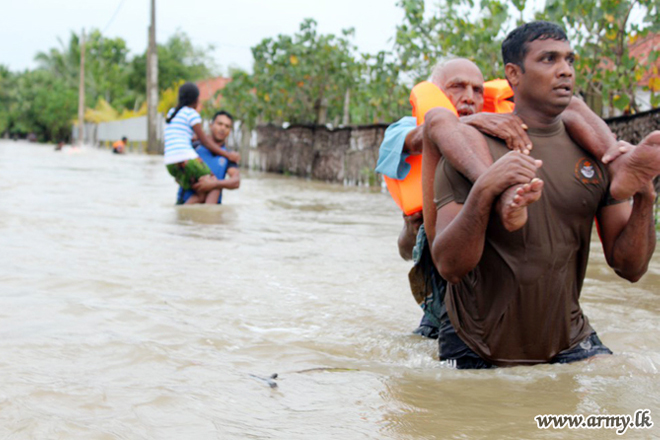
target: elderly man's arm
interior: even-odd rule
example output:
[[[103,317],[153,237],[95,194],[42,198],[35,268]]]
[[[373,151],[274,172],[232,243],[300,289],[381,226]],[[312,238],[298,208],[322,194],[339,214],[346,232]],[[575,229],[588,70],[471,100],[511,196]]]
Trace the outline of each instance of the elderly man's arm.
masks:
[[[516,150],[525,154],[529,154],[532,148],[532,143],[528,136],[526,131],[528,127],[518,116],[511,113],[506,113],[502,114],[482,112],[467,116],[460,117],[460,122],[469,125],[486,134],[503,140],[511,150]]]
[[[439,183],[440,193],[436,195],[441,204],[437,212],[436,235],[431,248],[433,259],[440,274],[451,283],[457,283],[478,264],[483,252],[487,227],[491,211],[496,199],[507,189],[514,185],[531,181],[536,174],[536,169],[542,164],[528,156],[513,151],[503,156],[490,167],[476,180],[463,204],[458,203],[450,197],[446,198],[447,194],[455,185]],[[450,173],[456,175],[454,171],[443,163],[440,178],[449,182],[452,178]],[[448,203],[444,203],[445,197]]]
[[[424,151],[422,169],[424,220],[426,232],[431,242],[434,237],[436,212],[433,206],[433,175],[441,157],[444,153],[452,164],[473,183],[493,162],[485,140],[478,130],[505,140],[509,147],[528,154],[531,147],[531,143],[525,131],[526,127],[517,116],[510,114],[496,114],[484,113],[458,118],[449,109],[437,108],[430,111],[425,115],[426,123],[417,127],[415,118],[407,117],[388,127],[379,151],[379,159],[376,170],[392,178],[405,179],[410,167],[404,160],[411,154],[419,154]],[[411,254],[415,236],[410,234],[410,230],[405,223],[399,238],[399,251],[403,258]],[[434,143],[430,148],[423,147],[424,128],[427,126]]]
[[[425,230],[430,243],[432,243],[436,233],[436,212],[433,201],[434,175],[441,157],[445,155],[449,163],[472,182],[477,180],[493,162],[488,146],[482,134],[472,126],[461,123],[454,113],[444,108],[436,108],[429,111],[425,116],[425,129],[424,134],[426,138],[423,144],[422,175],[423,206]]]
[[[577,97],[573,97],[566,110],[562,113],[561,117],[566,127],[568,133],[574,141],[584,149],[591,153],[595,157],[605,163],[612,161],[626,151],[626,147],[617,142],[616,137],[604,121],[590,109],[584,101]]]
[[[605,163],[613,160],[628,150],[626,146],[617,142],[616,138],[604,121],[597,115],[578,97],[574,97],[567,108],[562,114],[562,119],[571,138],[583,148]],[[509,148],[528,154],[533,147],[526,131],[528,127],[517,115],[511,114],[478,113],[460,118],[461,122],[470,125],[484,133],[504,140]]]
[[[492,162],[485,142],[476,130],[505,140],[510,148],[528,154],[531,147],[531,142],[526,133],[526,125],[514,114],[502,114],[482,113],[458,118],[446,109],[437,108],[427,112],[426,119],[436,125],[443,125],[444,135],[451,134],[452,140],[446,142],[447,147],[441,147],[430,168],[434,168],[442,153],[445,152],[452,163],[473,182]],[[394,179],[405,179],[410,167],[404,162],[409,155],[422,154],[425,123],[417,127],[415,117],[405,117],[388,127],[380,147],[376,171]],[[474,165],[474,161],[475,155],[479,162]]]
[[[511,114],[479,113],[468,116],[457,117],[449,110],[442,108],[436,108],[429,111],[426,115],[426,122],[431,137],[442,156],[446,156],[450,163],[471,181],[473,182],[494,162],[481,132],[503,140],[511,150],[515,150],[528,155],[532,147],[531,142],[526,132],[526,126],[518,116]]]

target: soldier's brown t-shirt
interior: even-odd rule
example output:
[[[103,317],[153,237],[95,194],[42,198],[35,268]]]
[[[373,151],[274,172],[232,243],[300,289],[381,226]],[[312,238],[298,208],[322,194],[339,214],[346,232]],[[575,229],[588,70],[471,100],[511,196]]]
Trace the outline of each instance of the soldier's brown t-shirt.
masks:
[[[587,266],[593,221],[598,209],[614,202],[609,195],[609,178],[603,166],[575,144],[566,133],[563,123],[559,122],[544,130],[529,130],[528,134],[533,144],[532,156],[544,162],[537,175],[545,182],[541,198],[528,207],[528,221],[522,229],[514,232],[505,231],[497,214],[491,213],[487,229],[483,255],[478,265],[457,284],[449,283],[446,296],[448,315],[460,338],[481,357],[497,365],[529,364],[546,362],[563,350],[573,347],[593,331],[578,302]],[[436,207],[441,207],[452,201],[463,205],[473,185],[444,160],[439,164],[435,177]],[[494,161],[510,151],[502,141],[486,136]]]

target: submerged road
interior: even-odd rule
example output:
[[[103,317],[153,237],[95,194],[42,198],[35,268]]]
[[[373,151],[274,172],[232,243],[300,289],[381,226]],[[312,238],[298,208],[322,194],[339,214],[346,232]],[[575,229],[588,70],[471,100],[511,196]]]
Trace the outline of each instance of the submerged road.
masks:
[[[245,173],[240,190],[225,193],[223,206],[174,207],[175,185],[159,158],[139,155],[118,156],[92,148],[54,153],[52,146],[0,140],[0,439],[369,439],[616,438],[613,430],[538,430],[533,418],[538,414],[633,414],[636,409],[649,408],[657,426],[649,431],[628,430],[626,438],[660,438],[660,251],[656,251],[648,273],[637,285],[618,278],[605,264],[598,241],[592,241],[592,254],[581,302],[591,324],[616,355],[574,364],[459,372],[437,362],[437,343],[410,334],[422,315],[409,292],[406,276],[411,264],[399,259],[396,243],[402,217],[388,196],[374,189],[351,188],[259,173]]]

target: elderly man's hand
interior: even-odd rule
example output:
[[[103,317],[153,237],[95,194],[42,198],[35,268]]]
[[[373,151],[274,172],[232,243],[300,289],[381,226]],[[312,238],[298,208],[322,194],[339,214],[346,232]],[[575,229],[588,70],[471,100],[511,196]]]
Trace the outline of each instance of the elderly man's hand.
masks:
[[[213,190],[217,189],[217,183],[219,180],[213,175],[205,175],[200,178],[197,183],[193,184],[192,188],[195,192],[202,193],[207,193]]]
[[[511,113],[505,114],[487,113],[484,112],[461,118],[461,122],[467,123],[482,132],[505,141],[509,149],[518,151],[524,154],[529,154],[532,148],[532,144],[526,132],[528,127],[519,117]]]

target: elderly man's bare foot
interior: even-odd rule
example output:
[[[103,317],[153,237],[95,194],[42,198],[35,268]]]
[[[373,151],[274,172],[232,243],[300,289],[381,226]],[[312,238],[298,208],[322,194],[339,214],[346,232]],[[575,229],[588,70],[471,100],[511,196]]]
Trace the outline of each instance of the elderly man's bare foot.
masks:
[[[621,200],[629,198],[642,189],[656,176],[660,174],[660,131],[654,131],[643,139],[642,142],[628,152],[622,155],[610,163],[609,168],[612,177],[610,189],[611,195],[616,199]]]
[[[542,196],[543,181],[535,177],[530,183],[522,185],[517,185],[509,188],[501,195],[495,209],[498,213],[505,228],[510,232],[520,229],[527,223],[527,207],[538,200]]]

